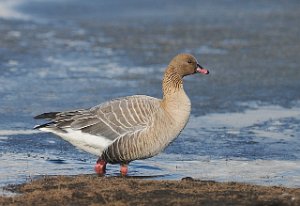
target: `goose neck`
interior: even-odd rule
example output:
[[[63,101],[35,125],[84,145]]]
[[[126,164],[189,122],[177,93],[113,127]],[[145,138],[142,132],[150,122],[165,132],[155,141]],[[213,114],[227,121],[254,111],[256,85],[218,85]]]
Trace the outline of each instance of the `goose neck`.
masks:
[[[183,81],[181,76],[177,73],[175,68],[173,67],[168,67],[165,72],[162,84],[163,96],[163,100],[175,97],[177,93],[183,90]]]

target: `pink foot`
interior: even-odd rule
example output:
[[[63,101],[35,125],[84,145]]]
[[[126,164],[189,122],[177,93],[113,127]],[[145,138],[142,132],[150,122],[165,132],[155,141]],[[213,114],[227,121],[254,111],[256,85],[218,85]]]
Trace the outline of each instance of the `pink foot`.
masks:
[[[107,163],[103,160],[101,160],[99,159],[96,164],[94,168],[95,172],[100,175],[101,175],[105,174],[106,170],[106,165]]]
[[[122,176],[126,176],[128,172],[128,165],[126,164],[121,164],[120,171],[120,172]]]

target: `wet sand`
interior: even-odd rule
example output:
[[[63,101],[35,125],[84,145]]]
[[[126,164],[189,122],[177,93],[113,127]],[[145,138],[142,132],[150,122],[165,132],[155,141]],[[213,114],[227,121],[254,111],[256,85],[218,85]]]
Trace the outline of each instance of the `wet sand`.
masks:
[[[210,181],[205,181],[197,180],[187,177],[177,181],[173,180],[148,180],[144,178],[122,177],[99,177],[95,175],[81,175],[77,176],[60,176],[44,177],[25,184],[7,186],[6,189],[19,195],[0,197],[0,205],[300,205],[300,188],[296,189],[280,187],[273,187],[261,186],[237,183],[232,182],[228,183],[221,183]]]

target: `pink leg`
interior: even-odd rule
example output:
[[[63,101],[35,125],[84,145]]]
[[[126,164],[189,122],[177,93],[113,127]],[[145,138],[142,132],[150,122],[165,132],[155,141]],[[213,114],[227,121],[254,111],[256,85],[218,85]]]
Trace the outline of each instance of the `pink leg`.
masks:
[[[102,160],[99,158],[94,168],[95,172],[100,175],[104,175],[106,171],[106,166],[107,162],[106,162],[103,160]]]
[[[126,176],[128,172],[128,165],[126,164],[121,164],[120,168],[120,172],[122,176]]]

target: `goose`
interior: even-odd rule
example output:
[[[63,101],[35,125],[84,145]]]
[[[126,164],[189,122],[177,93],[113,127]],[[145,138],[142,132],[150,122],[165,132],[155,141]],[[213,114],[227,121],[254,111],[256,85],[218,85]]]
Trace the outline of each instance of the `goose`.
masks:
[[[165,71],[162,83],[162,88],[163,98],[160,99],[144,95],[140,95],[128,96],[111,100],[87,109],[72,110],[63,112],[52,112],[44,113],[35,117],[35,119],[46,119],[50,122],[35,126],[34,129],[53,133],[78,148],[99,157],[94,168],[95,172],[101,175],[105,174],[107,163],[114,164],[120,164],[120,174],[126,176],[128,172],[128,165],[131,161],[153,157],[165,149],[180,133],[184,128],[188,121],[191,110],[191,102],[184,90],[183,85],[183,77],[197,73],[208,74],[208,70],[199,65],[195,57],[189,54],[177,54],[170,62]]]

